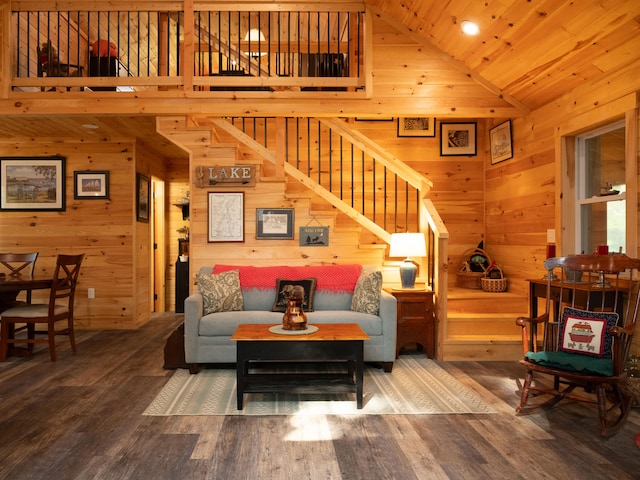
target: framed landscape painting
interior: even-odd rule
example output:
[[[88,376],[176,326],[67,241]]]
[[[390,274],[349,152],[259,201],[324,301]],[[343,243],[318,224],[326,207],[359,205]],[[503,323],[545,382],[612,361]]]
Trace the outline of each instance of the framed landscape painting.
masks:
[[[0,157],[0,210],[9,211],[65,211],[65,157],[54,157]]]

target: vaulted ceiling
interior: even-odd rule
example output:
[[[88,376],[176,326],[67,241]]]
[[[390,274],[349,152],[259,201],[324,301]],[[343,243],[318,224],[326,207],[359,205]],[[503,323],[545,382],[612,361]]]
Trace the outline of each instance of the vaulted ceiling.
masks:
[[[391,18],[471,72],[478,81],[484,81],[532,111],[584,83],[594,83],[609,75],[624,71],[627,67],[640,61],[640,2],[636,0],[503,0],[499,1],[461,0],[438,1],[428,0],[366,0],[366,3],[382,14]],[[465,20],[474,21],[481,31],[475,36],[466,36],[461,33],[461,23]]]
[[[515,107],[523,114],[555,100],[578,86],[595,84],[612,75],[624,75],[631,65],[640,63],[640,0],[499,0],[364,0],[378,20],[385,21],[420,45],[428,55],[448,63],[459,78],[461,72],[497,98]],[[155,123],[152,117],[111,117],[79,115],[71,117],[33,118],[21,119],[14,117],[0,121],[0,137],[49,136],[53,137],[82,136],[87,138],[108,137],[114,138],[136,131],[151,145],[169,155],[179,154],[160,137],[154,138]],[[465,36],[459,31],[462,20],[473,20],[481,29],[477,36]],[[80,126],[87,123],[99,124],[101,128],[99,132],[88,131]],[[415,82],[432,81],[446,84],[447,79],[425,76]],[[465,116],[465,111],[457,111],[456,115]]]

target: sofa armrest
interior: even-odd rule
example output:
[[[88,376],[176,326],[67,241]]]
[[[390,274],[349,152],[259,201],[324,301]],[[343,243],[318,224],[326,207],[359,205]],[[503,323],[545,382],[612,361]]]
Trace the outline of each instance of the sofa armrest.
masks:
[[[383,322],[384,347],[385,357],[391,359],[387,361],[395,360],[397,333],[397,299],[391,294],[382,289],[380,299],[379,315]]]
[[[203,297],[198,291],[185,299],[184,325],[185,351],[185,359],[186,363],[197,363],[198,347],[198,340],[199,324],[203,314]]]

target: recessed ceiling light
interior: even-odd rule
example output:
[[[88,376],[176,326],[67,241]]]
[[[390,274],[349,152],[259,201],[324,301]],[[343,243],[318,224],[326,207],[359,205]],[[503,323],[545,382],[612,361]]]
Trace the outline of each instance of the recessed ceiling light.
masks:
[[[99,127],[98,125],[94,124],[86,123],[88,124],[83,124],[82,127],[88,129],[98,129]]]
[[[465,20],[461,22],[461,26],[463,33],[467,34],[468,35],[477,35],[479,32],[479,28],[477,24],[471,21]]]

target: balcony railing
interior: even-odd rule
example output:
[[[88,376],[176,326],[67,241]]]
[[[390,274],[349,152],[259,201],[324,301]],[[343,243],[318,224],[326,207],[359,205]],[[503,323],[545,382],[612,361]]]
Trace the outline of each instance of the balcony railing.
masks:
[[[179,88],[189,91],[215,91],[291,92],[326,91],[353,92],[364,89],[364,7],[334,8],[345,4],[307,5],[304,11],[274,11],[265,6],[265,10],[238,11],[214,9],[217,5],[201,3],[191,11],[113,10],[113,4],[105,8],[112,10],[64,11],[20,10],[11,12],[15,34],[12,87],[35,90],[62,89],[119,90],[125,88],[132,90]]]

